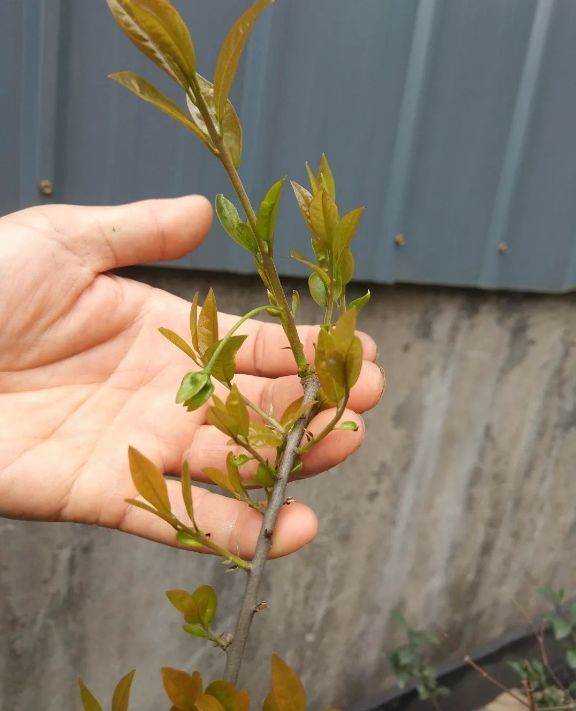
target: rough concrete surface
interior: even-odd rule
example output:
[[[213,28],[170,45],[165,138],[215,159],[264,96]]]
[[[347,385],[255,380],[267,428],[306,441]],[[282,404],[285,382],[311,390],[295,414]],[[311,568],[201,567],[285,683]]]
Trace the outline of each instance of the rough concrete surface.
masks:
[[[573,564],[576,541],[576,296],[531,296],[419,287],[375,287],[362,326],[376,338],[389,383],[383,403],[367,417],[366,447],[332,473],[293,486],[292,492],[319,512],[322,527],[317,541],[295,556],[271,563],[263,594],[272,607],[257,616],[242,682],[261,696],[268,683],[270,654],[277,650],[304,678],[313,711],[334,704],[344,706],[372,696],[391,682],[384,652],[400,642],[399,633],[389,621],[389,611],[400,603],[413,626],[434,628],[444,640],[438,658],[459,654],[523,622],[542,608],[535,588],[546,584],[576,591],[576,568]],[[179,632],[179,618],[162,596],[165,589],[211,583],[222,591],[219,629],[230,629],[243,582],[241,574],[229,575],[213,559],[179,552],[114,532],[73,525],[25,523],[1,520],[0,605],[0,708],[14,711],[80,709],[74,677],[81,675],[107,706],[115,680],[136,666],[133,709],[152,711],[167,708],[157,671],[160,666],[196,667],[212,678],[221,672],[221,653]],[[128,273],[189,298],[194,289],[214,285],[222,310],[241,312],[254,304],[254,283],[251,279],[149,268]],[[302,321],[314,320],[312,305],[303,297]]]

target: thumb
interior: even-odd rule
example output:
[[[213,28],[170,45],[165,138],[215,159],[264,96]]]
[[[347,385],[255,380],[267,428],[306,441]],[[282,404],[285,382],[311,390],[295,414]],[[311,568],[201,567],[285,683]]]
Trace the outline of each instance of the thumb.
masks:
[[[177,198],[146,200],[118,206],[94,207],[83,207],[64,205],[56,205],[50,208],[50,221],[60,226],[59,233],[74,251],[85,256],[95,273],[146,262],[178,259],[197,248],[207,235],[212,223],[212,210],[209,201],[199,194]]]

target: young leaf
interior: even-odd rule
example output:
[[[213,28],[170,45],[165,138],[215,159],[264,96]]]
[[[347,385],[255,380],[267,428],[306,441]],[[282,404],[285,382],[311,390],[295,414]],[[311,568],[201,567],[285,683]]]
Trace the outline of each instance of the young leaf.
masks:
[[[252,422],[251,420],[249,428],[249,434],[248,438],[250,443],[253,447],[271,447],[275,448],[280,446],[284,443],[284,438],[281,433],[259,422]]]
[[[185,91],[191,86],[195,71],[195,54],[193,44],[187,26],[169,0],[107,0],[109,8],[120,27],[137,48],[180,85]]]
[[[293,317],[296,318],[299,306],[300,300],[299,292],[297,290],[293,290],[292,297],[292,302],[291,309]]]
[[[330,279],[327,273],[317,265],[313,263],[296,250],[291,250],[290,256],[297,261],[307,266],[315,272],[321,279],[328,288],[330,285]]]
[[[229,482],[234,493],[243,497],[245,494],[245,490],[240,477],[238,466],[235,461],[235,458],[232,452],[229,452],[227,456],[226,463]]]
[[[222,489],[234,495],[236,493],[232,484],[227,476],[223,472],[216,468],[212,467],[206,467],[202,469],[202,473],[209,478],[211,482],[218,486]]]
[[[220,122],[224,114],[227,99],[234,80],[245,45],[253,26],[258,16],[267,6],[271,4],[272,0],[258,0],[242,14],[234,24],[224,41],[217,60],[214,78],[214,102],[217,116]]]
[[[337,227],[334,246],[337,253],[349,247],[361,221],[365,209],[361,207],[352,210],[344,215],[340,220]]]
[[[204,371],[194,371],[186,374],[182,381],[176,396],[176,404],[182,403],[187,407],[189,411],[196,409],[209,399],[215,389],[211,382],[209,374]]]
[[[178,711],[196,711],[195,703],[202,693],[202,679],[199,673],[195,672],[191,675],[186,672],[172,668],[164,667],[161,672],[164,688],[168,697],[173,704],[177,707]]]
[[[303,405],[303,396],[293,401],[285,410],[280,419],[280,424],[287,430],[291,429],[294,424],[302,417],[307,414],[312,407],[316,404],[316,401],[309,402]]]
[[[214,697],[220,702],[226,711],[248,711],[250,701],[248,693],[245,689],[238,689],[228,681],[218,680],[211,683],[206,689],[206,694]]]
[[[135,507],[146,511],[160,518],[168,523],[172,526],[174,525],[174,519],[168,514],[164,513],[145,503],[136,499],[128,498],[124,500],[125,502]]]
[[[109,78],[121,85],[137,96],[141,99],[151,104],[169,116],[183,125],[191,131],[204,143],[208,145],[209,141],[207,133],[203,130],[190,118],[186,115],[178,105],[167,97],[148,81],[135,73],[126,71],[110,74]]]
[[[123,677],[118,683],[113,694],[112,707],[112,711],[128,711],[128,707],[129,703],[131,686],[135,672],[135,669]]]
[[[195,710],[198,711],[225,711],[225,710],[221,703],[214,697],[210,695],[205,694],[196,699]]]
[[[305,222],[309,229],[311,229],[310,215],[309,212],[310,204],[314,196],[305,188],[296,182],[295,181],[291,181],[292,188],[300,211]]]
[[[298,677],[292,669],[278,655],[273,655],[272,660],[272,688],[270,693],[265,702],[264,711],[272,710],[277,711],[306,711],[306,696],[304,688]]]
[[[231,389],[226,401],[226,408],[229,414],[234,418],[237,423],[238,430],[238,434],[247,438],[250,421],[248,410],[236,385],[234,385]]]
[[[211,634],[206,628],[199,624],[186,624],[182,626],[183,631],[194,636],[205,639],[211,639]]]
[[[270,488],[274,486],[276,479],[274,473],[270,467],[266,466],[259,462],[256,473],[256,478],[259,484],[264,488]]]
[[[154,507],[159,511],[169,515],[171,508],[166,482],[162,473],[155,464],[133,447],[129,447],[129,463],[132,479],[135,487],[139,494]]]
[[[328,302],[328,292],[326,284],[317,272],[313,272],[308,279],[308,284],[310,293],[315,303],[321,307],[326,307]]]
[[[208,585],[203,585],[192,592],[192,600],[196,607],[197,620],[192,619],[186,620],[192,623],[197,622],[206,626],[210,625],[217,609],[217,596],[214,588]]]
[[[343,431],[351,431],[356,432],[359,428],[357,423],[353,421],[346,421],[337,425],[335,429]]]
[[[323,153],[321,157],[317,180],[321,181],[323,189],[329,194],[334,202],[336,198],[336,191],[334,177],[326,155]]]
[[[286,178],[282,178],[271,187],[265,197],[260,206],[257,217],[257,231],[258,237],[269,245],[271,251],[273,247],[275,227],[280,206],[281,194]]]
[[[202,548],[203,544],[197,537],[184,531],[177,531],[176,536],[177,542],[184,546],[191,548]]]
[[[184,590],[178,589],[173,589],[175,590],[170,590],[165,593],[168,599],[175,608],[180,612],[185,615],[187,612],[192,596],[191,594]]]
[[[199,348],[197,330],[197,322],[198,318],[197,309],[199,296],[199,292],[195,292],[194,296],[191,303],[190,313],[189,317],[190,327],[191,342],[196,352],[199,352]]]
[[[184,461],[181,469],[181,484],[183,500],[189,519],[194,522],[193,502],[192,495],[192,487],[189,466],[187,461]]]
[[[159,330],[161,334],[187,355],[195,362],[198,363],[196,355],[190,345],[181,337],[173,331],[167,328],[161,327],[157,330]]]
[[[248,335],[233,335],[228,338],[212,367],[212,375],[219,381],[228,384],[231,382],[235,374],[235,358],[238,351],[246,339]],[[217,341],[205,351],[203,358],[204,364],[208,365],[214,353],[222,341]]]
[[[317,179],[307,161],[305,166],[308,177],[313,195],[316,195],[320,186],[318,186]]]
[[[241,162],[243,142],[242,129],[239,118],[232,104],[228,100],[226,107],[222,123],[222,132],[224,144],[229,153],[235,168],[239,168]]]
[[[214,405],[208,409],[206,417],[208,424],[212,425],[235,440],[238,435],[238,425],[235,419],[228,413],[224,404],[215,396],[213,399]]]
[[[85,685],[81,679],[78,679],[80,690],[81,699],[84,711],[103,711],[101,706],[96,699]]]
[[[371,296],[370,289],[364,295],[355,299],[349,304],[349,308],[355,308],[359,313],[369,301]]]
[[[198,340],[200,353],[203,354],[212,345],[218,341],[218,329],[217,308],[214,291],[210,288],[201,310],[198,320]]]
[[[241,220],[238,211],[233,203],[221,194],[217,194],[215,202],[215,207],[216,213],[222,226],[229,236],[239,245],[253,254],[257,254],[257,245],[253,233],[246,223]]]

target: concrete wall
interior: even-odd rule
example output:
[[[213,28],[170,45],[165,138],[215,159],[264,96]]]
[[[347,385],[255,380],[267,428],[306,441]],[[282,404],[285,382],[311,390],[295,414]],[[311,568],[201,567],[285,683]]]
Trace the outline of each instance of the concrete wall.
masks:
[[[260,694],[267,685],[270,653],[278,651],[303,675],[313,709],[350,704],[372,696],[389,682],[384,652],[400,641],[389,621],[389,610],[402,602],[413,625],[434,627],[444,638],[441,656],[458,655],[520,623],[541,608],[535,588],[546,583],[576,592],[576,569],[573,564],[576,541],[576,296],[530,296],[415,287],[375,288],[363,325],[378,341],[389,384],[383,403],[367,417],[366,447],[337,471],[293,487],[293,494],[314,506],[320,514],[321,532],[316,542],[292,558],[271,563],[263,597],[271,603],[271,610],[257,617],[243,682]],[[214,560],[167,549],[113,532],[72,525],[34,524],[0,520],[1,657],[0,662],[0,709],[51,711],[79,708],[74,678],[79,673],[107,704],[114,681],[131,668],[137,667],[133,709],[148,711],[166,708],[157,670],[161,665],[193,666],[213,677],[221,672],[221,654],[180,633],[178,617],[163,599],[163,590],[209,582],[222,590],[221,629],[230,629],[243,582],[240,575],[227,575]],[[221,309],[240,312],[253,303],[251,280],[148,269],[130,273],[188,297],[195,288],[214,284]],[[313,319],[311,304],[303,301],[302,320]]]

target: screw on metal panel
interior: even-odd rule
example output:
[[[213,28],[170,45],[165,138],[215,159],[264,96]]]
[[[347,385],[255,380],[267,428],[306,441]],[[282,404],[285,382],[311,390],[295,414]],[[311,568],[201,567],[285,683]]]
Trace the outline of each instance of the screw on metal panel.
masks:
[[[396,246],[401,247],[405,245],[406,243],[406,239],[404,234],[400,233],[394,237],[394,242]]]
[[[44,179],[39,182],[38,188],[40,193],[45,196],[51,196],[53,193],[53,185],[52,180]]]
[[[509,250],[509,245],[505,242],[501,242],[498,246],[498,251],[500,254],[504,254],[508,252]]]

